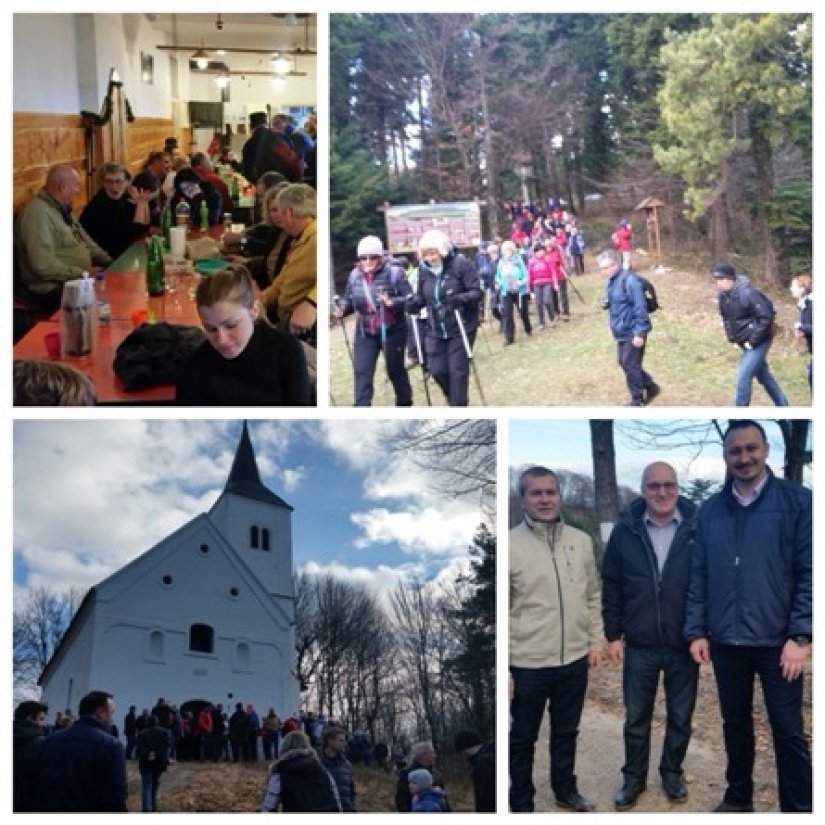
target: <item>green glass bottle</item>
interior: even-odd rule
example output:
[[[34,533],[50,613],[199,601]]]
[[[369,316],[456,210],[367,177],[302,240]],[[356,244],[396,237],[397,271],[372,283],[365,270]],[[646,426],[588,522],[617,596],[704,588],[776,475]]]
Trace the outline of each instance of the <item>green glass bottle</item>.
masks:
[[[171,247],[170,244],[170,231],[172,224],[172,213],[170,201],[167,199],[165,204],[161,213],[161,227],[163,234],[163,245],[165,251],[169,251]]]
[[[164,277],[164,270],[162,246],[162,242],[159,235],[153,235],[148,240],[146,274],[147,291],[150,296],[154,297],[163,295],[165,290]]]
[[[238,181],[236,175],[232,175],[230,182],[230,193],[233,204],[236,206],[239,204],[240,194]]]
[[[200,208],[199,221],[201,230],[204,232],[208,231],[209,227],[209,212],[205,197],[201,202]]]

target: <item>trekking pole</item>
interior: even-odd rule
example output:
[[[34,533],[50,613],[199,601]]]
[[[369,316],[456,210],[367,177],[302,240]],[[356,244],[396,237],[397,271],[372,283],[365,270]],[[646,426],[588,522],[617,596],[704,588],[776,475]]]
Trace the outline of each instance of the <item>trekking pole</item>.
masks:
[[[466,332],[460,310],[456,309],[454,311],[467,357],[472,371],[483,406],[487,406],[481,383],[477,371],[472,352]]]
[[[345,326],[345,325],[343,316],[339,318],[340,325],[343,335],[350,360],[354,369],[354,359],[350,342]],[[342,301],[339,295],[334,295],[332,301],[334,308],[338,310],[342,310]]]
[[[586,305],[586,303],[581,294],[574,284],[572,280],[568,277],[566,279],[569,285],[582,303]]]
[[[413,325],[413,331],[418,359],[422,372],[423,383],[428,407],[432,406],[431,398],[428,385],[428,380],[429,376],[424,364],[423,354],[420,337],[420,332],[418,326],[418,320],[417,316],[410,316],[410,320]]]

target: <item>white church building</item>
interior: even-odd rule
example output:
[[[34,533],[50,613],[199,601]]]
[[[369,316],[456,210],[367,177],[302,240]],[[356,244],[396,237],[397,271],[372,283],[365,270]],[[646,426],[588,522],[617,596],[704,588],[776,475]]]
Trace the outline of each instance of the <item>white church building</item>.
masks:
[[[152,708],[159,697],[179,706],[189,702],[221,703],[230,713],[236,702],[253,705],[262,716],[271,706],[282,717],[298,711],[299,693],[295,669],[291,507],[262,484],[248,430],[245,422],[226,486],[209,512],[198,516],[90,590],[40,678],[43,699],[53,711],[69,708],[76,714],[79,699],[90,690],[104,690],[115,695],[118,721],[130,706]]]

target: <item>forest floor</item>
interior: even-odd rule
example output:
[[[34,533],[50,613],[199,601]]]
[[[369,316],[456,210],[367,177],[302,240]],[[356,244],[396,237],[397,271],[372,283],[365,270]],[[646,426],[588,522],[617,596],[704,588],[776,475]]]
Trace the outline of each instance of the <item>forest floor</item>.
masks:
[[[583,303],[569,287],[570,322],[557,321],[555,327],[535,330],[535,306],[531,301],[532,336],[526,337],[517,317],[515,345],[504,347],[498,321],[488,317],[476,338],[473,356],[487,406],[621,406],[629,398],[623,374],[616,362],[616,350],[602,305],[604,282],[592,254],[585,257],[586,273],[572,278],[572,284],[581,294]],[[636,255],[633,267],[654,283],[661,309],[652,316],[652,328],[643,364],[663,389],[652,407],[689,406],[732,406],[740,350],[726,341],[718,311],[715,282],[707,268],[697,268],[695,258],[665,262],[666,271],[656,272],[646,258]],[[799,313],[789,293],[769,294],[777,310],[779,332],[769,353],[768,364],[794,407],[811,405],[806,373],[807,356],[800,353],[792,332]],[[348,406],[353,400],[353,370],[339,323],[330,328],[330,392],[333,405]],[[380,358],[375,377],[375,406],[393,406],[393,392]],[[420,367],[409,370],[416,406],[427,406]],[[752,405],[772,405],[763,388],[754,381]],[[433,405],[442,406],[446,401],[433,381],[428,382]],[[482,404],[475,380],[470,379],[470,405]],[[354,315],[345,320],[350,343],[354,342]]]
[[[162,776],[158,794],[158,810],[163,813],[184,812],[257,812],[264,797],[271,763],[260,761],[253,763],[222,762],[218,763],[179,762],[170,764],[168,771]],[[394,770],[384,771],[359,764],[354,766],[358,812],[393,812],[397,776]],[[455,812],[469,812],[473,810],[473,793],[468,774],[448,773],[445,779],[451,806]],[[141,808],[140,779],[135,760],[127,763],[128,791],[128,807],[130,812],[139,812]]]
[[[654,714],[648,786],[632,812],[710,812],[724,796],[726,762],[715,682],[711,667],[701,667],[698,697],[693,720],[693,733],[684,766],[689,796],[686,804],[671,804],[662,792],[658,772],[665,718],[663,692],[660,685]],[[621,682],[621,668],[604,665],[590,676],[587,698],[578,740],[576,767],[579,789],[596,803],[597,812],[612,812],[614,795],[622,783],[621,769],[624,759],[622,734],[623,716]],[[778,812],[775,766],[772,741],[760,689],[756,688],[754,701],[755,712],[756,749],[754,807],[757,812]],[[548,733],[546,719],[535,754],[534,780],[537,790],[536,811],[563,813],[556,805],[549,784]],[[810,662],[805,673],[804,712],[806,733],[810,737],[812,729],[812,688]]]

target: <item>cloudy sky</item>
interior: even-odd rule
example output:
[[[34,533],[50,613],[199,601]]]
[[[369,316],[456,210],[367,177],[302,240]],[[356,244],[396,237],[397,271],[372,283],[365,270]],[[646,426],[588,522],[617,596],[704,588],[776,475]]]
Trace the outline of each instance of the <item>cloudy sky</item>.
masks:
[[[13,530],[15,594],[19,596],[28,587],[44,585],[61,592],[73,587],[85,591],[213,504],[225,484],[241,431],[240,421],[43,421],[14,421],[13,434]],[[398,429],[398,421],[251,421],[250,432],[263,482],[293,507],[293,564],[369,583],[384,593],[407,573],[429,578],[450,577],[466,566],[469,545],[482,517],[477,502],[449,500],[428,490],[421,473],[402,459],[390,457],[378,446],[381,437]]]
[[[651,446],[643,449],[638,443],[638,422],[631,420],[614,421],[614,436],[618,483],[637,490],[644,467],[653,461],[666,460],[676,469],[679,480],[684,486],[694,479],[709,479],[721,482],[724,478],[724,466],[718,439],[709,419],[694,419],[689,422],[674,420],[645,421],[648,426],[655,425],[662,434],[677,429],[682,424],[692,424],[697,434],[704,428],[708,434],[708,441],[703,447],[691,446]],[[546,421],[513,419],[509,426],[510,468],[518,468],[528,464],[542,464],[552,469],[573,471],[592,477],[592,459],[589,420],[562,420]],[[780,431],[774,421],[760,420],[767,433],[770,447],[768,463],[777,475],[782,475],[784,449]],[[725,419],[720,419],[724,430]]]

